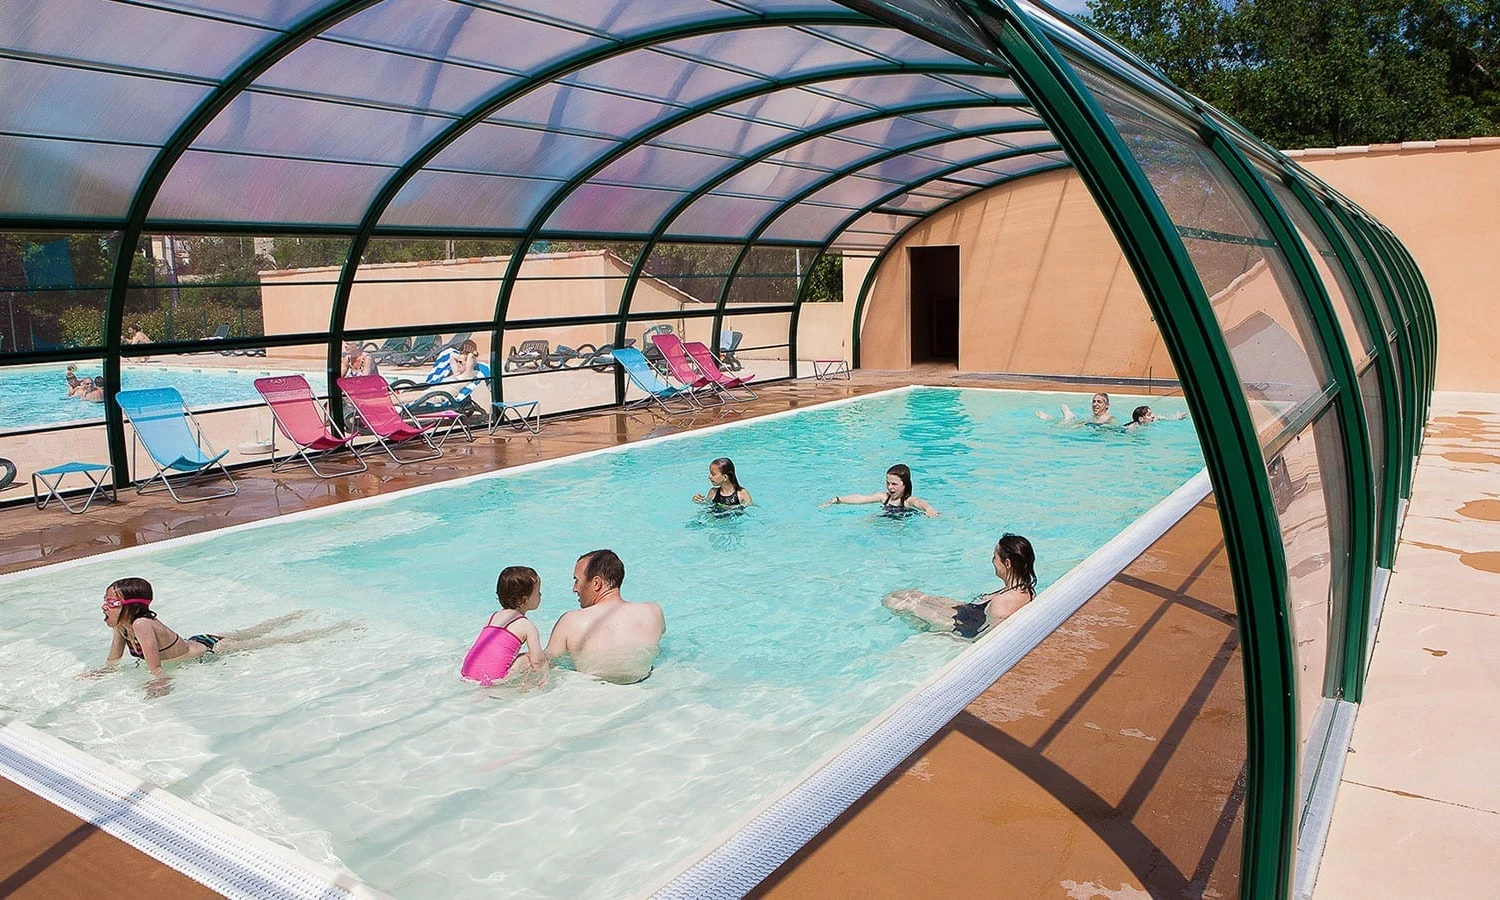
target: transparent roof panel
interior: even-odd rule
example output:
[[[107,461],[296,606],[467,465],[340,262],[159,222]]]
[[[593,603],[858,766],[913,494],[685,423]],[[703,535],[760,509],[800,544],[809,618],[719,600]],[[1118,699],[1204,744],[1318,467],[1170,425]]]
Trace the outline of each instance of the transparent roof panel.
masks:
[[[883,4],[890,12],[924,30],[933,32],[973,53],[988,57],[994,55],[988,50],[989,40],[970,19],[954,7],[917,0],[886,0]]]
[[[576,171],[589,161],[617,146],[614,142],[537,129],[480,123],[469,130],[438,154],[428,168],[434,168],[519,176],[531,174],[547,178],[562,178]]]
[[[627,37],[663,28],[711,19],[749,18],[748,13],[712,0],[653,0],[649,4],[636,0],[548,0],[541,10],[530,10],[523,4],[491,0],[487,5],[502,9],[512,10],[540,19],[564,23],[596,33]]]
[[[360,44],[459,63],[466,63],[515,72],[534,71],[566,57],[606,43],[602,37],[491,10],[478,5],[440,0],[384,0],[326,31],[327,36]]]
[[[841,140],[835,134],[811,139],[788,148],[768,158],[772,162],[787,163],[832,170],[845,167],[860,160],[866,159],[880,151],[869,145]]]
[[[952,133],[950,129],[904,117],[895,117],[875,121],[841,130],[838,134],[843,139],[863,142],[878,147],[890,147],[906,145],[928,138],[935,138]]]
[[[763,161],[751,166],[723,182],[716,188],[717,192],[750,196],[788,197],[819,180],[828,177],[829,173],[823,170],[781,165]]]
[[[6,101],[0,105],[0,131],[45,136],[162,144],[211,88],[204,85],[72,68],[60,65],[0,58],[0,84],[5,85]]]
[[[124,217],[132,200],[136,186],[156,155],[155,149],[0,135],[0,215],[31,216]]]
[[[393,171],[388,167],[352,165],[193,151],[187,151],[175,165],[162,186],[150,213],[153,220],[185,220],[232,223],[281,223],[354,225],[360,221],[374,196]]]
[[[949,202],[950,198],[935,196],[917,192],[908,192],[897,197],[889,199],[881,205],[881,210],[898,210],[915,214],[925,214]]]
[[[689,149],[709,150],[735,156],[750,156],[777,142],[791,138],[799,132],[791,129],[718,114],[694,117],[651,142],[654,144]]]
[[[900,190],[903,184],[855,175],[840,179],[822,188],[807,197],[805,202],[842,207],[846,214],[856,209],[870,204]]]
[[[258,78],[255,86],[304,94],[311,89],[329,97],[461,115],[483,98],[505,86],[520,83],[521,77],[323,40],[313,40],[301,46]]]
[[[770,78],[784,77],[794,72],[878,61],[872,54],[822,38],[815,34],[789,27],[770,27],[725,32],[674,41],[663,46],[673,54]],[[882,29],[850,29],[851,32],[870,32]]]
[[[153,5],[166,9],[208,14],[250,24],[268,26],[272,28],[284,29],[295,24],[320,8],[333,5],[327,0],[154,0]]]
[[[403,186],[382,217],[381,225],[387,227],[456,227],[482,229],[521,229],[536,215],[549,192],[561,186],[558,182],[538,179],[432,171],[421,171]]]
[[[795,206],[778,217],[762,234],[761,238],[768,241],[787,240],[822,242],[824,238],[852,215],[850,209],[803,203]]]
[[[218,80],[253,51],[278,36],[275,32],[252,26],[222,22],[141,5],[95,0],[31,0],[0,4],[0,49],[66,60],[127,67],[146,72],[160,72]]]
[[[552,82],[533,89],[511,101],[489,117],[488,121],[505,122],[555,128],[567,127],[572,130],[610,137],[622,138],[637,132],[651,123],[686,108],[678,104],[635,98],[615,93]]]
[[[680,237],[744,237],[765,217],[774,212],[778,205],[775,201],[741,197],[732,197],[710,194],[697,199],[669,228],[667,234]]]
[[[1039,128],[1043,127],[1041,120],[1030,109],[1005,106],[985,106],[931,111],[910,114],[911,118],[944,126],[952,130],[972,130],[983,125],[1019,125],[1035,123]]]
[[[838,80],[819,85],[816,90],[820,93],[870,108],[884,108],[919,100],[925,102],[932,101],[977,99],[982,95],[934,76],[894,73]]]
[[[554,233],[572,233],[643,234],[670,208],[686,195],[682,192],[644,189],[594,183],[580,186],[569,195],[547,221],[545,230]]]
[[[647,49],[630,52],[596,63],[559,80],[565,83],[621,90],[644,98],[693,106],[708,98],[763,81],[755,77],[701,64],[690,60]]]
[[[733,161],[723,157],[647,145],[643,145],[632,149],[600,171],[592,180],[632,186],[670,188],[679,188],[696,184],[727,167]]]
[[[449,119],[351,106],[331,102],[249,92],[238,94],[191,145],[196,149],[285,156],[294,158],[398,165],[417,153],[429,140],[450,123]]]
[[[883,180],[891,185],[909,184],[926,179],[941,170],[949,167],[950,163],[940,160],[936,160],[916,154],[909,154],[895,157],[877,162],[860,170],[862,175]]]
[[[813,129],[829,122],[841,120],[869,112],[869,107],[840,101],[804,88],[767,94],[722,107],[723,112],[750,119],[778,124],[796,129]]]
[[[804,29],[825,38],[847,43],[884,57],[900,60],[903,64],[926,63],[964,64],[967,60],[916,36],[891,28],[879,28],[848,26],[819,26]]]

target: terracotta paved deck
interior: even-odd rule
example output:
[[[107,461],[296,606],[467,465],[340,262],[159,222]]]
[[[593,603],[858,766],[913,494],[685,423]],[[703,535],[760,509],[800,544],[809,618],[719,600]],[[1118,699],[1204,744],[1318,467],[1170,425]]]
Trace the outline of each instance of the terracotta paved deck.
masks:
[[[861,804],[767,882],[764,892],[779,895],[1068,895],[1086,897],[1099,890],[1234,894],[1238,862],[1239,780],[1243,759],[1243,707],[1232,608],[1215,511],[1205,504],[1168,534],[1026,661],[994,686]],[[246,470],[238,498],[183,507],[165,498],[122,494],[123,502],[77,517],[22,508],[0,511],[0,571],[13,571],[500,468],[634,441],[672,430],[646,416],[607,412],[549,422],[540,439],[515,435],[449,445],[443,459],[399,468],[375,462],[367,473],[325,483],[306,474]],[[0,779],[0,896],[89,896],[106,882],[161,898],[203,896],[204,888],[15,786]],[[914,382],[1088,392],[1074,385],[959,377],[950,369],[927,368],[914,373],[859,372],[853,381],[776,383],[733,415],[750,417]],[[704,427],[724,420],[707,414],[686,427]]]

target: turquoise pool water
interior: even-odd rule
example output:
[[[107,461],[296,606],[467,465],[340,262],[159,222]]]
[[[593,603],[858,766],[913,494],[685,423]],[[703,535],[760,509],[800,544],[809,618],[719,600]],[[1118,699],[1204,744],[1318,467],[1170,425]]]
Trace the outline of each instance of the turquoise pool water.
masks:
[[[614,897],[638,892],[741,818],[970,645],[914,630],[879,605],[888,591],[908,586],[964,598],[997,585],[988,558],[1001,531],[1026,533],[1036,544],[1041,582],[1048,585],[1202,467],[1190,423],[1165,423],[1134,435],[1061,428],[1033,418],[1035,407],[1056,408],[1056,394],[914,389],[416,492],[186,543],[0,581],[0,710],[313,858],[344,865],[377,888],[404,897]],[[505,564],[531,564],[543,575],[543,605],[532,617],[545,635],[562,612],[575,607],[569,577],[578,554],[607,545],[628,565],[624,596],[661,602],[669,624],[662,656],[648,681],[624,688],[558,670],[543,689],[480,688],[457,678],[459,660],[494,605],[494,581]],[[177,669],[169,696],[145,698],[146,671],[132,666],[97,682],[74,677],[104,659],[110,639],[98,606],[107,582],[128,573],[153,580],[160,618],[184,634],[233,629],[302,608],[314,623],[357,622],[360,630],[308,643],[228,655]],[[878,492],[886,466],[901,460],[913,466],[917,493],[944,513],[940,519],[888,520],[868,506],[815,507],[836,492]],[[729,454],[758,504],[741,518],[707,519],[689,498],[706,485],[707,462]],[[1119,397],[1116,411],[1143,401]],[[1159,412],[1183,408],[1158,398]]]
[[[29,428],[82,421],[103,421],[103,404],[68,398],[64,364],[8,368],[0,371],[0,430]],[[122,367],[122,389],[138,389],[171,386],[178,388],[191,408],[261,401],[252,384],[256,378],[278,374],[288,374],[287,370],[272,371],[254,367],[230,368],[137,364]],[[102,366],[96,364],[79,364],[79,377],[93,377],[101,374]]]

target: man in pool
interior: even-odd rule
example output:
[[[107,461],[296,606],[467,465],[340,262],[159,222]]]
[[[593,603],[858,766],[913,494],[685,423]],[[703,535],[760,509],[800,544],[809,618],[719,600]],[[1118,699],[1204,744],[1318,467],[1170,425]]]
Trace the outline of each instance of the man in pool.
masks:
[[[1117,426],[1117,420],[1109,411],[1110,398],[1106,392],[1099,392],[1092,395],[1090,417],[1080,419],[1066,404],[1061,407],[1062,417],[1059,424],[1067,426],[1081,425],[1102,426]],[[1038,409],[1034,415],[1045,421],[1054,421],[1053,417],[1044,411]]]
[[[625,576],[625,565],[613,551],[602,549],[583,554],[575,565],[573,588],[581,608],[564,614],[552,630],[545,652],[552,659],[569,656],[577,670],[611,682],[629,684],[643,680],[651,673],[665,629],[664,613],[658,604],[646,602],[628,602],[621,596],[620,587]]]

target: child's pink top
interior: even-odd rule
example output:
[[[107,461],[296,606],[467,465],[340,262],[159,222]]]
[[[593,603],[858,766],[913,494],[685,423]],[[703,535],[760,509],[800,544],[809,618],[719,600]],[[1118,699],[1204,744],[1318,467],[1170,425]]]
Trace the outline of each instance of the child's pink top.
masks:
[[[523,614],[512,619],[503,626],[498,626],[488,623],[484,626],[463,661],[461,673],[464,678],[478,681],[486,686],[504,678],[512,666],[522,646],[522,640],[508,629],[509,625],[524,618]]]

